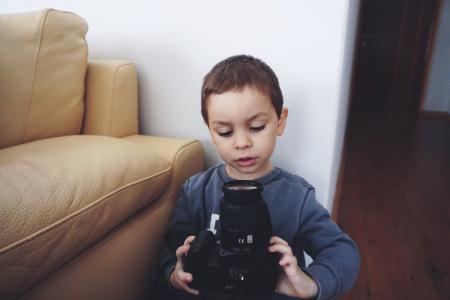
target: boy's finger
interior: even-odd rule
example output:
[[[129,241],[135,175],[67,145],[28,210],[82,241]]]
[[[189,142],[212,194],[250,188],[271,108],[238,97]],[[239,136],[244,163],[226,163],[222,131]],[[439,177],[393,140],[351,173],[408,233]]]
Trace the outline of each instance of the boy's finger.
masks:
[[[190,247],[190,245],[188,244],[187,244],[180,246],[176,251],[176,256],[179,260],[185,253],[187,253]]]
[[[195,289],[190,288],[187,284],[184,284],[183,289],[187,292],[193,295],[198,295],[199,293],[199,291]]]
[[[288,245],[288,243],[284,240],[281,238],[277,236],[272,236],[272,238],[270,240],[270,244],[274,244],[278,243]]]
[[[180,280],[184,282],[185,283],[189,283],[191,282],[193,278],[191,273],[183,272],[185,271],[180,271],[178,275],[179,275]]]
[[[292,255],[292,250],[290,246],[283,244],[276,244],[269,246],[269,248],[268,248],[270,252],[278,252],[285,255]]]
[[[173,285],[177,287],[177,289],[183,288],[184,282],[180,277],[180,271],[174,271],[174,280]]]
[[[297,265],[297,261],[295,257],[296,256],[284,256],[279,262],[280,265],[282,266],[293,265]]]
[[[184,244],[184,245],[188,245],[192,243],[192,241],[196,238],[194,237],[196,236],[192,235],[190,236],[189,236],[185,239]]]
[[[191,288],[187,285],[193,280],[192,274],[181,271],[178,271],[176,275],[179,286],[184,290],[189,293],[193,295],[198,295],[199,293],[199,291]]]

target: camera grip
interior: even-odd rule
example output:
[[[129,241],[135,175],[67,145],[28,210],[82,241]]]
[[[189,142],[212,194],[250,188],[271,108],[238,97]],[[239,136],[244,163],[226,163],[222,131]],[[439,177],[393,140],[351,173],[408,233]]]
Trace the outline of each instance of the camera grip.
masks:
[[[215,242],[215,238],[212,232],[207,230],[204,230],[199,233],[194,240],[190,245],[190,248],[184,260],[184,268],[187,272],[194,273],[201,267],[207,263],[205,259],[208,255],[209,251],[211,247]]]

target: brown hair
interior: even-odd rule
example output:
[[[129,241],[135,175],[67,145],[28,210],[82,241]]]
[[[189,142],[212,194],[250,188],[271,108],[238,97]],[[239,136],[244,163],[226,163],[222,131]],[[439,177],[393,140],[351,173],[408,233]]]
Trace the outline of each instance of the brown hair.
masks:
[[[247,55],[236,55],[228,58],[216,64],[204,78],[202,87],[201,102],[201,113],[206,124],[208,124],[208,116],[206,107],[208,98],[211,94],[221,94],[233,90],[238,90],[242,89],[246,86],[251,86],[256,88],[260,92],[268,96],[270,99],[278,117],[280,117],[283,105],[283,96],[276,75],[270,67],[260,59]]]

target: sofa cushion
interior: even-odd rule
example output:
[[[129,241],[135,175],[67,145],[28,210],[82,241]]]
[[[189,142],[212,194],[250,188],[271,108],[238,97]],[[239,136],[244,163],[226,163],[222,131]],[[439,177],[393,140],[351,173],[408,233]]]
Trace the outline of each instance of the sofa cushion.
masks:
[[[168,161],[147,148],[127,140],[101,136],[83,136],[77,135],[45,139],[0,150],[0,266],[0,299],[2,290],[16,291],[14,287],[28,287],[50,274],[69,260],[81,252],[135,212],[154,201],[165,191],[170,180],[171,167]]]
[[[72,13],[47,9],[35,12],[8,14],[0,15],[0,148],[6,147],[38,139],[65,135],[78,134],[80,131],[84,108],[83,101],[85,76],[87,65],[87,47],[85,39],[87,24],[83,19]]]
[[[82,131],[83,134],[98,135],[103,135],[117,137],[124,137],[138,133],[138,84],[137,71],[135,65],[129,61],[100,59],[102,60],[89,60],[86,76],[85,109],[85,113]]]

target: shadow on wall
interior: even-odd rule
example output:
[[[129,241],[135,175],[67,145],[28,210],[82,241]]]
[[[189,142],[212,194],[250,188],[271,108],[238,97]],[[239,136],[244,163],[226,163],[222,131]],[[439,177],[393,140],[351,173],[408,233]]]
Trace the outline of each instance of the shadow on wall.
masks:
[[[298,88],[289,88],[290,94],[283,94],[284,100],[284,105],[288,107],[289,112],[286,126],[284,134],[278,138],[276,147],[272,161],[275,166],[283,168],[294,173],[295,173],[295,170],[301,170],[300,161],[299,157],[303,155],[301,139],[307,136],[306,130],[308,126],[301,126],[304,119],[303,115],[306,114],[305,101],[300,101],[305,97]]]
[[[135,59],[141,62],[143,76],[140,89],[142,110],[141,111],[141,125],[143,131],[158,135],[163,134],[173,136],[191,136],[201,139],[206,133],[200,111],[200,97],[201,81],[204,75],[196,63],[192,60],[193,56],[169,44],[166,44],[162,41],[152,41],[151,44],[141,45],[140,49],[144,53]],[[157,74],[154,70],[158,70]]]
[[[132,43],[126,42],[115,46],[115,53],[127,53],[127,59],[135,63],[138,72],[139,84],[139,104],[140,132],[145,134],[178,137],[188,136],[200,139],[205,138],[208,133],[202,119],[200,111],[200,93],[202,78],[207,71],[200,68],[203,64],[196,62],[195,57],[201,59],[202,53],[192,54],[163,40],[154,39],[150,41],[143,41],[137,46],[133,47]],[[96,44],[94,55],[101,56],[104,48],[109,46]]]

